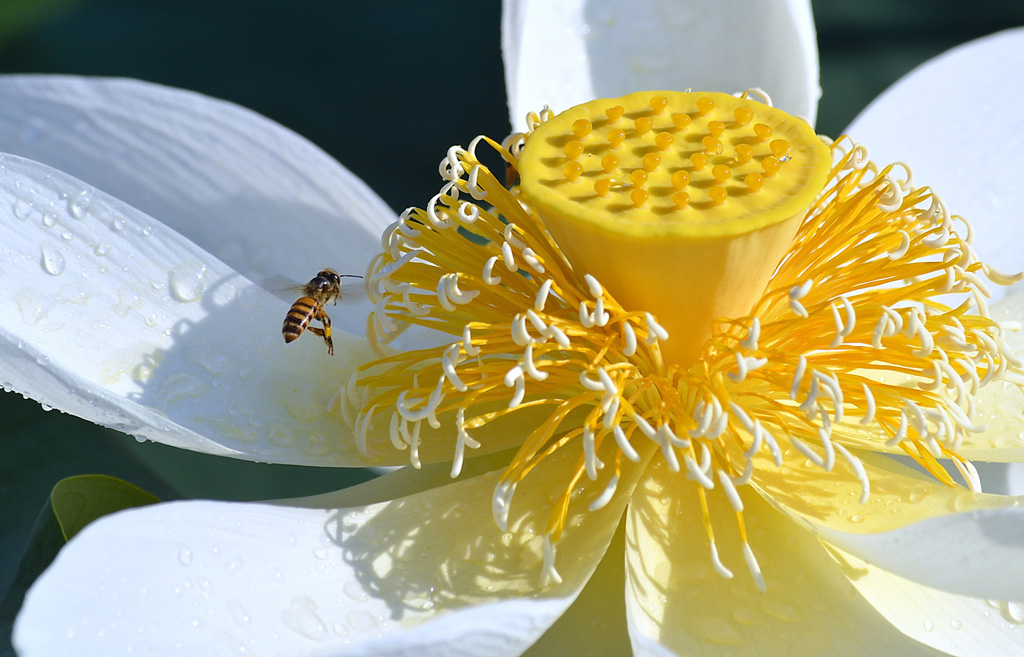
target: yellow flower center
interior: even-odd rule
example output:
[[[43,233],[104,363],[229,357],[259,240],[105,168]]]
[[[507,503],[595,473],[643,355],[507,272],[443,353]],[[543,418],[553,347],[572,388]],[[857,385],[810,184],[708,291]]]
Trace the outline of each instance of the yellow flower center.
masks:
[[[661,346],[668,361],[687,366],[697,358],[716,317],[744,317],[754,305],[791,242],[812,201],[824,186],[832,162],[829,149],[805,122],[764,104],[719,93],[639,92],[618,99],[593,101],[573,108],[540,125],[529,138],[518,163],[524,197],[534,207],[575,269],[595,276],[626,309],[651,311],[670,336]]]
[[[555,580],[554,547],[574,510],[597,510],[629,494],[652,459],[658,459],[699,497],[712,561],[719,573],[731,576],[718,557],[708,496],[721,494],[734,511],[747,567],[760,587],[765,586],[746,533],[739,487],[758,482],[757,463],[766,469],[815,465],[825,479],[837,468],[860,483],[862,504],[871,488],[857,449],[905,453],[946,485],[955,481],[938,459],[950,459],[969,488],[977,488],[977,474],[956,451],[963,436],[974,431],[974,396],[980,387],[1022,367],[1002,340],[1002,328],[988,316],[985,277],[998,284],[1014,281],[977,260],[962,219],[950,215],[928,188],[913,188],[905,166],[876,167],[846,138],[828,146],[805,124],[752,100],[721,95],[650,92],[580,106],[560,115],[531,115],[531,131],[498,143],[483,137],[450,151],[439,167],[446,184],[424,209],[411,208],[386,231],[368,279],[376,307],[369,319],[369,337],[385,344],[409,326],[426,327],[445,340],[441,346],[394,353],[362,367],[338,397],[362,449],[384,462],[407,450],[409,463],[449,460],[456,477],[467,454],[515,449],[494,490],[493,515],[503,531],[518,527],[511,500],[520,485],[551,491],[544,549],[546,579]],[[523,186],[502,183],[481,161],[483,148],[492,148]],[[556,455],[570,466],[561,479],[536,476],[538,465]]]

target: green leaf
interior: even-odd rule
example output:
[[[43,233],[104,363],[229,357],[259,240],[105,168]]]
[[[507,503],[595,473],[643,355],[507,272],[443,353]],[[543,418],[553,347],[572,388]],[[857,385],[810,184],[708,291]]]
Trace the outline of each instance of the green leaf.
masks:
[[[100,517],[122,510],[160,502],[157,497],[123,480],[105,475],[82,475],[67,478],[58,482],[51,493],[51,505],[64,537],[68,541],[88,524]]]
[[[0,602],[0,657],[15,657],[10,641],[14,619],[22,604],[27,590],[56,557],[63,545],[88,524],[105,515],[118,511],[159,502],[157,497],[125,481],[105,475],[84,475],[62,479],[52,490],[49,503],[42,509],[33,526],[29,541],[10,587]]]

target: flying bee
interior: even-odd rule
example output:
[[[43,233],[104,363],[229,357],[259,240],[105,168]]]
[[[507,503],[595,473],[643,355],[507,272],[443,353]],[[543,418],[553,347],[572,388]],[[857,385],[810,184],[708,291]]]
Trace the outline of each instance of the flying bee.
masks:
[[[307,329],[313,333],[324,338],[328,348],[329,355],[333,355],[334,351],[331,335],[331,321],[324,307],[329,304],[336,304],[341,297],[341,279],[345,277],[363,278],[357,275],[339,274],[332,269],[324,268],[306,284],[290,288],[293,292],[299,292],[304,294],[292,304],[283,322],[282,333],[286,344],[294,341]],[[312,319],[321,322],[322,328],[310,326]]]

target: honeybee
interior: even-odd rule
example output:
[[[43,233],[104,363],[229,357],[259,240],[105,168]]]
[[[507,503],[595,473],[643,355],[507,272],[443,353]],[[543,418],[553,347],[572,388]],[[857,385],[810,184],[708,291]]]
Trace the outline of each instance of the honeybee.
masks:
[[[293,303],[283,322],[282,333],[286,344],[294,341],[307,329],[313,333],[324,338],[328,348],[328,354],[333,356],[334,350],[331,335],[331,321],[325,310],[326,304],[336,304],[341,297],[341,279],[345,277],[363,278],[357,275],[339,274],[332,269],[324,268],[317,275],[304,285],[291,288],[294,292],[300,292],[304,295]],[[322,329],[309,325],[312,320],[318,320],[322,325]]]

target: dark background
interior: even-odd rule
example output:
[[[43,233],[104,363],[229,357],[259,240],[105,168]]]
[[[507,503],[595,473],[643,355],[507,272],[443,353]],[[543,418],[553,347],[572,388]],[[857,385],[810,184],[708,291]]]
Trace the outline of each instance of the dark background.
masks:
[[[289,4],[255,0],[0,0],[0,73],[40,72],[134,77],[202,92],[247,106],[299,132],[355,171],[396,210],[425,203],[438,189],[437,164],[452,143],[464,144],[481,132],[500,138],[508,132],[499,36],[500,3],[496,0],[436,2],[413,0],[373,3],[315,0]],[[16,395],[0,393],[0,592],[6,589],[30,528],[56,480],[75,474],[104,473],[121,477],[163,496],[246,500],[305,495],[339,488],[367,478],[359,472],[263,465],[200,455],[137,441],[54,411],[48,412]],[[991,2],[952,0],[821,0],[814,5],[821,58],[823,96],[816,128],[835,137],[871,99],[916,65],[960,43],[1001,29],[1024,25],[1024,1]]]

